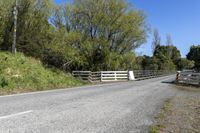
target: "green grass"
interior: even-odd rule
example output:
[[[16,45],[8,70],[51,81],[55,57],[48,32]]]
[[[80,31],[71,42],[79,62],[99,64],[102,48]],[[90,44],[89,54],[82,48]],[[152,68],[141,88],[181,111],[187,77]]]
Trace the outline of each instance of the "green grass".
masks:
[[[70,75],[56,69],[53,69],[45,68],[40,61],[29,57],[25,57],[23,54],[19,53],[15,55],[13,55],[9,53],[4,52],[0,52],[0,95],[17,93],[35,91],[39,91],[48,89],[63,88],[69,87],[78,86],[86,84],[86,83],[77,79],[76,79]]]
[[[159,133],[159,131],[165,128],[165,126],[160,124],[158,124],[153,126],[152,126],[150,130],[150,133]]]
[[[169,112],[170,112],[172,107],[171,100],[169,99],[167,100],[166,100],[163,107],[160,112],[155,118],[157,122],[157,123],[152,126],[151,125],[150,132],[151,133],[159,133],[162,129],[166,128],[162,121],[164,121],[164,120],[167,116]]]

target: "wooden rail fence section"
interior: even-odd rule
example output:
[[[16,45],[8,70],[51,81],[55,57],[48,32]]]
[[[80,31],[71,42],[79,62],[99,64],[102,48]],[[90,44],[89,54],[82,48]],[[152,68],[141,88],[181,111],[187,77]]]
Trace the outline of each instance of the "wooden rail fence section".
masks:
[[[134,73],[135,78],[138,80],[142,80],[146,79],[159,77],[164,76],[171,75],[169,74],[173,74],[176,72],[172,71],[160,70],[135,70]]]
[[[197,85],[200,86],[200,73],[188,72],[179,72],[177,75],[177,82],[180,83],[193,85]]]
[[[81,79],[86,80],[93,82],[104,82],[121,81],[126,81],[130,79],[130,72],[132,71],[100,71],[96,72],[86,71],[73,71],[72,74],[73,76]],[[137,70],[133,71],[134,80],[142,80],[146,79],[159,77],[162,76],[166,76],[171,74],[175,74],[175,72],[169,71],[163,71],[145,70]]]
[[[103,82],[118,81],[129,80],[129,75],[128,71],[101,71],[101,81]]]

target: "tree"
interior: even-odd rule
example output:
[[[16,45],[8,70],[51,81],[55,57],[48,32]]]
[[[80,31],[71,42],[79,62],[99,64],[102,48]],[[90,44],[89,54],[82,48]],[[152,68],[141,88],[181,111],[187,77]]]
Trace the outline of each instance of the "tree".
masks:
[[[173,46],[173,44],[172,39],[170,34],[168,34],[166,38],[166,45],[169,46]]]
[[[142,65],[142,69],[145,70],[150,70],[151,58],[152,57],[148,56],[144,55],[143,58],[142,64],[140,65]]]
[[[177,62],[181,57],[180,51],[178,50],[176,46],[158,46],[155,51],[154,54],[154,56],[157,56],[162,54],[163,55],[171,59],[174,63],[175,65]],[[170,55],[168,51],[169,51],[170,49],[171,53]]]
[[[168,46],[168,49],[170,49],[171,53],[170,52],[169,57],[171,57],[172,62],[177,66],[178,66],[178,63],[181,58],[180,50],[177,50],[179,49],[175,46]]]
[[[35,1],[31,0],[19,0],[18,12],[17,47],[18,51],[40,59],[45,64],[54,66],[68,71],[73,70],[108,70],[129,69],[134,66],[135,56],[133,50],[139,47],[146,41],[147,31],[145,16],[142,11],[131,8],[129,4],[124,0],[75,0],[71,3],[59,6],[52,3],[52,0],[39,0]],[[10,50],[12,42],[13,24],[13,18],[12,13],[14,2],[13,0],[8,0],[4,1],[0,1],[0,50]]]
[[[11,36],[9,33],[12,31],[13,24],[12,19],[13,18],[12,15],[12,10],[13,12],[12,5],[14,4],[13,2],[15,1],[11,0],[8,0],[4,1],[0,1],[0,8],[1,6],[0,11],[0,49],[8,49],[8,44],[12,42],[10,41],[9,40],[6,44],[4,43],[3,43],[5,39],[7,40],[12,37]]]
[[[122,58],[122,56],[126,56],[135,49],[142,45],[146,40],[146,34],[147,30],[145,21],[145,17],[142,12],[134,9],[129,8],[129,5],[123,0],[74,0],[73,4],[68,4],[64,6],[58,7],[54,12],[54,16],[51,21],[58,30],[62,31],[66,36],[72,32],[79,33],[81,36],[80,41],[76,41],[70,45],[75,49],[80,49],[81,53],[80,54],[86,60],[87,64],[79,67],[88,70],[97,70],[116,69],[112,63],[120,64],[118,58]],[[67,41],[65,45],[68,45]],[[110,67],[113,66],[113,68]]]
[[[180,52],[175,46],[158,46],[155,51],[154,53],[154,57],[158,60],[158,65],[160,70],[165,69],[163,70],[169,69],[169,70],[173,69],[172,70],[176,69],[177,64],[178,66],[178,61],[181,57]],[[171,51],[171,55],[169,55],[169,48]]]
[[[185,58],[181,58],[178,63],[178,70],[190,69],[194,69],[193,68],[195,64],[195,62],[193,61],[188,60]]]
[[[157,46],[161,45],[161,38],[157,29],[154,29],[153,37],[152,48],[153,54],[155,51]]]
[[[198,71],[200,71],[200,45],[194,46],[195,45],[191,46],[189,53],[187,55],[187,59],[195,62],[195,64],[194,68]]]
[[[18,7],[18,15],[17,36],[17,49],[20,51],[25,53],[29,55],[38,56],[42,54],[42,50],[44,49],[44,45],[49,43],[49,38],[48,38],[50,26],[48,22],[48,20],[51,15],[51,0],[42,0],[38,1],[26,0],[19,0]],[[2,42],[0,45],[0,49],[8,50],[11,48],[12,40],[12,36],[14,28],[13,25],[13,18],[12,13],[14,2],[15,1],[7,3],[9,2],[4,1],[2,4],[8,3],[6,7],[8,9],[4,12],[7,14],[5,19],[3,23],[5,28],[0,28],[3,29],[2,38]]]
[[[166,38],[166,44],[168,47],[168,56],[169,54],[170,58],[174,56],[172,54],[173,50],[173,47],[170,47],[174,45],[173,44],[172,39],[170,34],[168,34]]]

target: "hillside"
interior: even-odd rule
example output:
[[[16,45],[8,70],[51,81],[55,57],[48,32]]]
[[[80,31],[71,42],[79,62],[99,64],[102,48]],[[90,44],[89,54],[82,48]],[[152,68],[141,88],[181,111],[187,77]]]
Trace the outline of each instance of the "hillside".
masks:
[[[7,94],[26,92],[42,90],[50,89],[55,88],[62,88],[76,86],[82,85],[85,83],[83,82],[78,80],[73,77],[69,74],[64,73],[58,70],[54,69],[45,68],[40,61],[34,59],[29,57],[25,57],[23,54],[19,53],[15,55],[15,56],[9,53],[4,52],[0,52],[0,95]]]

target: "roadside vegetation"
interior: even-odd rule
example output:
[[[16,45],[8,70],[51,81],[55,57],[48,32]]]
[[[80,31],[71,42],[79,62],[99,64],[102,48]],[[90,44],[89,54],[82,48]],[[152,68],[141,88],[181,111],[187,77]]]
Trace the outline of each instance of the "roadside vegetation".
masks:
[[[137,56],[135,50],[145,43],[152,30],[146,20],[147,17],[143,11],[136,8],[125,0],[73,0],[69,3],[56,4],[53,0],[18,0],[17,10],[18,9],[17,35],[16,42],[17,52],[24,53],[13,56],[5,52],[11,51],[12,47],[14,26],[13,21],[13,8],[15,5],[15,0],[0,0],[0,51],[4,51],[0,56],[1,62],[0,66],[2,71],[1,76],[0,86],[3,90],[20,88],[35,89],[40,89],[48,87],[52,88],[61,86],[69,86],[79,84],[79,82],[70,76],[64,76],[63,74],[76,70],[96,71],[103,70],[167,70],[198,69],[199,56],[189,54],[188,59],[182,58],[180,52],[174,44],[170,35],[167,35],[166,43],[162,43],[158,29],[153,32],[154,37],[152,45],[152,56]],[[56,70],[45,70],[41,63],[47,68],[56,68]],[[27,62],[29,66],[22,64]],[[32,67],[31,63],[36,63]],[[23,56],[27,56],[32,58],[27,58]],[[33,58],[37,59],[37,62]]]
[[[167,35],[166,43],[162,42],[158,30],[153,31],[154,37],[152,48],[153,56],[138,56],[134,51],[146,42],[148,35],[152,33],[151,27],[146,20],[147,17],[143,11],[136,8],[125,0],[73,0],[69,3],[62,3],[62,5],[58,5],[51,0],[42,0],[38,1],[30,0],[18,0],[18,13],[17,36],[17,51],[24,53],[26,55],[39,59],[44,65],[53,66],[59,69],[69,72],[73,70],[88,70],[92,71],[105,70],[131,70],[135,69],[144,70],[165,70],[186,69],[194,67],[194,62],[186,59],[182,59],[180,52],[173,43],[171,36]],[[0,50],[7,51],[11,51],[11,49],[13,38],[13,32],[14,28],[13,23],[13,12],[14,0],[5,0],[0,2]]]
[[[0,95],[16,93],[25,92],[35,91],[39,91],[48,89],[63,88],[75,86],[78,86],[86,84],[85,82],[81,81],[78,80],[74,78],[69,74],[68,74],[56,69],[51,69],[43,67],[42,63],[38,60],[36,60],[30,57],[25,57],[23,54],[19,53],[15,55],[15,56],[10,53],[4,52],[0,52]]]
[[[162,122],[168,117],[166,116],[170,114],[172,110],[171,111],[172,107],[172,104],[170,99],[169,99],[165,101],[163,107],[162,109],[161,107],[161,110],[157,115],[155,118],[156,119],[156,123],[152,126],[151,125],[150,133],[158,133],[164,129],[165,127],[166,129],[166,125]]]
[[[153,133],[180,133],[184,132],[191,133],[199,133],[200,131],[200,123],[199,125],[200,119],[200,92],[199,88],[192,87],[176,86],[179,91],[177,95],[170,99],[166,100],[163,107],[160,112],[155,118],[155,122],[151,127],[150,132]]]

